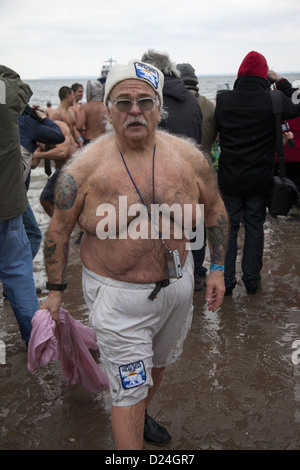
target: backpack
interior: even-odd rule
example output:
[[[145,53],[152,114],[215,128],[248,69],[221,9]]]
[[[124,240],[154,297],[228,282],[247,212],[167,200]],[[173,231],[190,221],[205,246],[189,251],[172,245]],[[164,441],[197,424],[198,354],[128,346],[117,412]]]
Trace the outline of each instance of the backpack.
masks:
[[[281,117],[283,110],[283,100],[281,92],[277,90],[271,90],[270,94],[272,101],[273,111],[275,115],[276,122],[277,144],[277,153],[279,164],[279,176],[273,176],[272,182],[267,201],[267,206],[270,214],[273,218],[279,215],[287,215],[290,210],[299,200],[299,196],[298,189],[294,182],[286,177],[286,171],[282,138],[281,121]]]

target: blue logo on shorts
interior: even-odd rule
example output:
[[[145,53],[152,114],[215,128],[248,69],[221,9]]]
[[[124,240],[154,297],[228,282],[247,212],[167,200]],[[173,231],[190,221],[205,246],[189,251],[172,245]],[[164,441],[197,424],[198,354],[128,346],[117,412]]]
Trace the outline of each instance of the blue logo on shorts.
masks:
[[[142,63],[135,62],[135,66],[136,72],[137,77],[144,79],[152,83],[152,87],[153,85],[156,90],[158,88],[159,76],[157,71],[151,67]]]
[[[146,381],[146,373],[143,361],[138,361],[133,363],[121,366],[119,368],[123,387],[125,390],[140,386]]]

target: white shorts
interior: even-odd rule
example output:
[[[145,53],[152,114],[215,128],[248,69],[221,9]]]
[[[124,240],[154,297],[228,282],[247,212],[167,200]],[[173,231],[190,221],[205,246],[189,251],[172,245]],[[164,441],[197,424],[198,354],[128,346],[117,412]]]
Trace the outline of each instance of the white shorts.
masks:
[[[147,298],[154,289],[155,284],[137,284],[122,282],[100,276],[83,266],[83,293],[90,312],[89,318],[92,326],[96,332],[102,363],[109,378],[111,394],[114,406],[127,406],[136,404],[148,395],[148,388],[153,385],[151,375],[152,367],[163,367],[175,361],[182,352],[183,344],[191,326],[193,311],[194,277],[193,254],[189,253],[183,269],[183,277],[179,279],[170,279],[170,285],[161,289],[153,301]]]

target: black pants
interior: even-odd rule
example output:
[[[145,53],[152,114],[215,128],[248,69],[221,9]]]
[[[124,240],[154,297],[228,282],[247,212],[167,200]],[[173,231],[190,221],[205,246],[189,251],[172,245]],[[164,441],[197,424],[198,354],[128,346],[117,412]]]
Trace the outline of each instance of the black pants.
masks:
[[[194,272],[195,276],[197,274],[201,277],[206,278],[206,275],[207,269],[203,264],[205,259],[206,243],[206,228],[204,225],[204,240],[203,247],[200,249],[196,250],[192,250],[193,257],[194,261]],[[193,242],[196,240],[194,239],[191,241]]]
[[[242,279],[247,289],[255,289],[259,284],[261,277],[260,273],[263,264],[264,232],[263,226],[266,218],[266,196],[260,196],[240,197],[236,196],[222,196],[230,219],[230,230],[228,248],[225,263],[225,284],[226,288],[231,288],[235,283],[237,250],[237,240],[240,223],[241,215],[243,216],[243,220],[245,232],[245,238],[242,259]]]

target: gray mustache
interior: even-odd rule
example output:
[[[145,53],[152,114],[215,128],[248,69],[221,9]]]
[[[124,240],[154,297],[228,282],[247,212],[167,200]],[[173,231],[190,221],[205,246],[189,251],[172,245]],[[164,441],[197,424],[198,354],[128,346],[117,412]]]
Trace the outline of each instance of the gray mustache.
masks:
[[[131,117],[126,120],[123,126],[125,130],[129,125],[136,123],[138,123],[144,126],[147,126],[147,121],[142,117]]]

